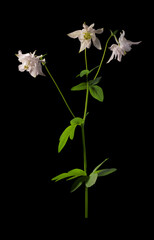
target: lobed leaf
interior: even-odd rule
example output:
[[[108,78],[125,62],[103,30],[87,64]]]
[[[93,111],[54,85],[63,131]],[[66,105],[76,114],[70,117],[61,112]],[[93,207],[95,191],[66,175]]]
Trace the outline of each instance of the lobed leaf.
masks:
[[[76,126],[72,125],[71,125],[67,127],[63,132],[60,137],[59,142],[58,149],[58,153],[63,149],[67,142],[69,137],[70,137],[71,140],[73,140]]]
[[[61,135],[59,141],[58,149],[58,153],[63,149],[66,144],[68,140],[69,137],[72,141],[73,140],[75,132],[76,127],[79,125],[83,124],[83,122],[84,122],[82,118],[78,117],[74,118],[70,121],[70,123],[71,125],[66,128]]]
[[[63,149],[66,144],[68,139],[71,133],[71,138],[72,136],[71,132],[72,130],[72,126],[68,126],[63,132],[60,137],[59,142],[58,149],[58,153]]]
[[[76,126],[77,125],[72,125],[71,127],[71,131],[69,136],[71,140],[73,140],[75,132]]]
[[[63,173],[61,174],[60,174],[51,179],[52,181],[56,181],[56,182],[63,179],[68,177],[68,173]]]
[[[81,169],[73,169],[69,171],[70,172],[60,174],[50,180],[55,181],[56,181],[56,182],[63,179],[68,178],[72,179],[76,177],[85,176],[87,175],[86,172]]]

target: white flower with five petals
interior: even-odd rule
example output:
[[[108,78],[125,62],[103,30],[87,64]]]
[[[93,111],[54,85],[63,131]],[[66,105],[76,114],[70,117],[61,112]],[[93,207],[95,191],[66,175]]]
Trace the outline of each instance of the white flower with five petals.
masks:
[[[46,59],[41,60],[42,55],[38,56],[35,55],[36,50],[32,53],[30,53],[22,54],[22,51],[20,50],[19,49],[18,54],[15,55],[18,57],[19,62],[21,62],[21,63],[18,67],[19,71],[24,72],[25,70],[29,72],[32,75],[30,76],[37,77],[35,76],[40,75],[45,76],[45,75],[42,71],[42,67],[41,63],[46,61],[44,60]]]
[[[140,43],[141,43],[141,41],[137,42],[133,42],[129,40],[128,40],[123,36],[125,36],[125,32],[124,29],[120,35],[119,40],[117,40],[116,36],[115,39],[117,43],[118,44],[114,44],[109,48],[112,52],[112,54],[110,58],[107,63],[109,63],[115,56],[115,60],[117,58],[118,61],[121,62],[122,56],[127,55],[125,54],[131,50],[131,45],[136,45]]]
[[[96,30],[92,27],[94,27],[94,23],[89,26],[87,26],[84,22],[83,27],[83,29],[82,30],[78,30],[68,34],[68,36],[75,39],[76,38],[78,38],[81,44],[80,49],[79,53],[80,52],[84,50],[84,49],[92,47],[91,46],[91,39],[93,43],[96,48],[100,50],[102,49],[101,46],[101,44],[99,40],[96,36],[95,34],[100,34],[102,33],[104,29],[103,28]]]

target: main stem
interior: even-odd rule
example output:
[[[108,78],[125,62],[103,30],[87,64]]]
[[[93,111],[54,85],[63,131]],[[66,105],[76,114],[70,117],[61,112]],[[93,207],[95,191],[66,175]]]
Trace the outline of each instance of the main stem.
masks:
[[[66,106],[73,117],[75,118],[75,116],[68,104],[60,89],[53,77],[50,72],[46,65],[47,64],[42,64],[45,66],[46,70],[48,73],[50,77],[54,83],[62,98]]]
[[[84,170],[87,174],[87,163],[86,150],[85,135],[85,131],[84,129],[86,116],[87,114],[88,98],[89,93],[88,84],[88,76],[86,76],[87,80],[87,87],[86,94],[85,105],[84,114],[83,118],[84,122],[81,127],[82,131],[82,136],[83,150],[83,154],[84,166]],[[88,189],[85,184],[85,218],[88,218]],[[85,50],[85,59],[86,71],[88,68],[87,61],[86,48]]]

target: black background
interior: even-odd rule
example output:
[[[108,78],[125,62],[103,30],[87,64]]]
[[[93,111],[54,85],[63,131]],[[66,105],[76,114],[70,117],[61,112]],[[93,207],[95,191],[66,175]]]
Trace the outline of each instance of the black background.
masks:
[[[9,21],[5,23],[4,34],[7,39],[7,48],[6,80],[7,84],[4,98],[5,112],[4,142],[6,147],[4,168],[5,198],[6,224],[12,233],[17,234],[19,229],[26,234],[30,233],[38,236],[42,233],[50,236],[57,226],[74,223],[74,229],[85,224],[84,217],[84,189],[80,188],[74,193],[70,193],[71,182],[63,182],[55,183],[51,182],[51,178],[58,174],[68,171],[74,168],[83,168],[81,135],[80,128],[76,128],[75,139],[69,142],[59,155],[57,151],[59,136],[68,125],[72,117],[66,108],[59,94],[44,69],[43,70],[47,77],[38,76],[35,80],[26,72],[22,73],[18,71],[18,60],[15,55],[20,49],[24,53],[36,51],[38,55],[47,53],[46,59],[47,65],[73,110],[76,116],[82,117],[84,108],[85,92],[71,92],[70,88],[81,81],[74,77],[85,67],[84,58],[84,52],[79,54],[80,41],[68,38],[67,33],[81,29],[84,21],[89,25],[95,22],[95,29],[104,27],[104,34],[98,35],[103,47],[110,33],[108,29],[119,30],[118,35],[124,29],[126,33],[126,38],[132,41],[143,41],[139,45],[133,46],[131,51],[123,58],[121,63],[114,60],[109,64],[105,64],[112,53],[108,50],[100,74],[102,78],[100,85],[103,89],[105,98],[103,104],[89,97],[88,114],[86,125],[86,137],[88,168],[89,173],[101,162],[109,156],[109,161],[105,163],[104,167],[114,167],[119,170],[111,175],[98,180],[96,185],[89,189],[89,218],[88,223],[101,223],[103,233],[122,236],[122,228],[127,234],[147,233],[146,224],[150,214],[149,204],[151,192],[148,174],[151,163],[150,151],[151,145],[149,138],[151,105],[150,98],[150,86],[146,64],[148,48],[149,28],[151,17],[148,6],[128,3],[122,4],[116,2],[104,5],[101,1],[93,2],[51,3],[44,2],[33,4],[28,3],[19,7],[10,6],[13,10]],[[89,70],[99,64],[103,53],[92,46],[87,52]],[[108,46],[115,42],[113,38]],[[68,228],[64,228],[67,234]]]

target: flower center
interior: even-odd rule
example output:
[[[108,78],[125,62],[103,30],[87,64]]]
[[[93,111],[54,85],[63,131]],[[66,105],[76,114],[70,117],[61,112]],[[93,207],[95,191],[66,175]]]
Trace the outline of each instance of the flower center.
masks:
[[[87,40],[91,39],[91,35],[90,32],[86,32],[84,35],[84,39]]]
[[[24,68],[26,70],[30,67],[27,65],[25,65]]]

